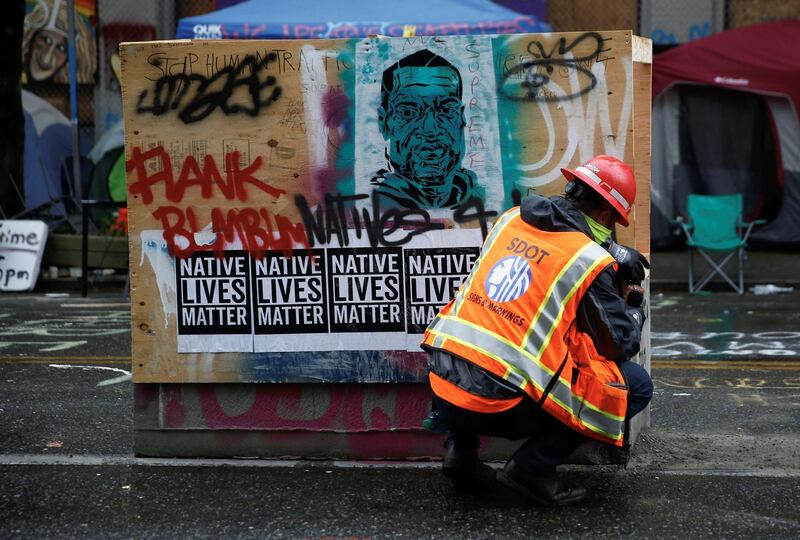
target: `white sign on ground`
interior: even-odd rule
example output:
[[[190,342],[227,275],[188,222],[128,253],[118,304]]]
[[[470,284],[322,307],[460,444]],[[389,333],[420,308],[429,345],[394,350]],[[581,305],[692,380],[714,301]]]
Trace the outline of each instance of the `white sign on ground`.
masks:
[[[27,220],[0,220],[0,291],[24,291],[33,289],[37,280],[48,231],[47,225],[43,221]]]

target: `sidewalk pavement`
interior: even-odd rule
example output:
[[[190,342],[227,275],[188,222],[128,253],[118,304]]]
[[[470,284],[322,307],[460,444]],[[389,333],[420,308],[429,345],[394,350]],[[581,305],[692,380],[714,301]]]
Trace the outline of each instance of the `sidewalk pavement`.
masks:
[[[796,251],[764,251],[746,250],[743,268],[746,287],[761,284],[770,284],[800,287],[800,274],[797,270],[797,261],[800,254]],[[688,274],[688,257],[685,249],[670,251],[656,251],[651,253],[651,280],[655,287],[667,288],[671,290],[687,290]],[[702,277],[711,266],[696,253],[693,258],[696,278]],[[736,276],[736,261],[734,256],[725,267],[727,273],[732,276]],[[711,285],[721,290],[730,289],[717,274]],[[713,255],[716,261],[721,256]]]

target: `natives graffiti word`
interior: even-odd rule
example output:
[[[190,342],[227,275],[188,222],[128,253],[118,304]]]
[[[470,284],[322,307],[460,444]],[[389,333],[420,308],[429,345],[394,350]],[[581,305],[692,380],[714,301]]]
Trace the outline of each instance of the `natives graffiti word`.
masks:
[[[138,98],[136,110],[139,114],[148,113],[159,116],[178,109],[179,119],[187,124],[203,120],[219,107],[226,116],[241,113],[254,117],[280,97],[282,89],[276,85],[276,78],[271,75],[262,76],[270,62],[275,61],[278,56],[274,53],[269,53],[265,58],[260,59],[254,55],[247,55],[238,63],[224,67],[210,77],[184,72],[169,75],[169,68],[161,65],[165,58],[156,54],[148,58],[149,63],[162,70],[164,74],[156,81],[151,93],[147,90],[142,91]],[[246,101],[231,101],[232,96],[240,86],[246,88],[247,92],[241,94],[247,96]],[[220,89],[219,81],[224,81]],[[183,101],[190,94],[187,102]],[[271,92],[266,91],[272,87]]]
[[[365,231],[371,246],[395,246],[407,244],[414,236],[433,230],[443,229],[445,224],[433,222],[428,212],[418,209],[380,208],[379,194],[374,191],[371,195],[361,194],[352,195],[326,194],[324,204],[318,206],[314,212],[303,195],[296,195],[295,204],[301,215],[311,247],[317,244],[327,245],[335,236],[340,246],[348,246],[351,240],[350,236],[351,230],[359,239]],[[371,198],[371,208],[357,209],[352,203]]]
[[[534,60],[525,60],[524,57],[508,56],[502,61],[504,74],[499,90],[506,98],[517,101],[535,101],[554,102],[574,99],[591,91],[597,85],[598,80],[589,67],[592,63],[606,60],[599,55],[609,49],[603,49],[604,38],[597,32],[588,32],[577,37],[571,42],[567,44],[567,38],[563,37],[548,51],[540,41],[535,40],[530,42],[527,48]],[[547,88],[556,67],[573,69],[580,75],[581,83],[578,89],[570,93],[556,94]],[[588,42],[593,46],[590,53],[575,57],[571,51],[584,42]],[[520,81],[517,85],[507,83],[514,78]]]
[[[152,186],[164,182],[166,199],[172,202],[179,202],[183,197],[187,189],[193,186],[199,186],[204,199],[211,198],[215,187],[228,200],[246,201],[248,197],[245,185],[249,184],[276,198],[285,192],[255,178],[254,173],[260,169],[263,160],[259,155],[248,167],[242,168],[239,150],[225,153],[225,180],[223,180],[212,154],[207,154],[204,158],[202,168],[194,155],[185,157],[176,181],[170,157],[162,145],[143,152],[138,146],[133,148],[131,158],[126,163],[126,172],[135,171],[135,179],[129,186],[129,193],[134,196],[141,194],[143,203],[148,204],[153,202]],[[149,172],[147,164],[151,160],[161,161],[155,172]]]
[[[497,211],[489,211],[485,210],[482,200],[476,197],[472,197],[454,211],[453,217],[455,222],[461,224],[477,219],[479,221],[483,238],[487,237],[489,219],[498,215]],[[474,213],[468,213],[474,208]],[[519,204],[517,201],[515,204]],[[515,190],[517,194],[519,193]]]

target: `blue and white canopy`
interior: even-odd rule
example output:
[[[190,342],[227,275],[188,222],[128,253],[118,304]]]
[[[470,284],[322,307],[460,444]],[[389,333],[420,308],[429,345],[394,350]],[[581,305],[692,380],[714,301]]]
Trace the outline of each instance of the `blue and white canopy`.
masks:
[[[415,36],[446,35],[532,33],[549,32],[552,28],[532,15],[521,14],[486,0],[406,0],[396,1],[374,0],[295,0],[288,2],[278,2],[267,0],[249,0],[215,12],[179,20],[176,37],[202,39],[300,39],[323,38],[357,38],[375,34],[391,36],[402,36],[406,26],[413,26]]]

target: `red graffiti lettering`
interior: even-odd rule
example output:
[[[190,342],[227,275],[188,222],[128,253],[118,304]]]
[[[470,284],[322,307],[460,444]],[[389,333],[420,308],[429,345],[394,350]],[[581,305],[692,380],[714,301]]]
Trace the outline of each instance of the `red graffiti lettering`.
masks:
[[[262,257],[265,251],[274,250],[287,252],[300,246],[308,248],[310,244],[303,225],[294,223],[284,216],[273,214],[264,208],[223,209],[217,208],[211,209],[212,232],[216,235],[214,240],[207,244],[198,245],[194,234],[200,231],[195,213],[192,208],[182,209],[175,206],[159,206],[152,214],[161,224],[164,239],[170,254],[179,258],[184,258],[197,251],[211,251],[221,258],[224,254],[225,244],[239,239],[243,249],[258,258]]]
[[[212,229],[217,235],[217,239],[215,251],[219,256],[223,255],[224,240],[229,242],[237,237],[241,239],[244,248],[257,258],[262,257],[265,251],[270,250],[291,251],[298,243],[306,248],[310,247],[309,241],[302,224],[295,224],[284,216],[270,214],[267,209],[246,208],[239,210],[230,208],[225,215],[221,209],[215,208],[211,212]]]
[[[185,215],[183,210],[174,206],[161,206],[154,211],[153,215],[156,219],[160,220],[163,231],[163,236],[168,248],[170,254],[177,257],[185,257],[198,250],[198,247],[195,241],[194,234],[198,229],[192,208],[187,209]]]
[[[341,385],[329,390],[310,389],[298,384],[285,384],[278,387],[259,386],[248,409],[236,415],[227,413],[213,385],[200,385],[199,394],[201,416],[208,429],[284,429],[339,430],[349,432],[380,430],[422,430],[421,421],[430,409],[430,391],[423,385],[401,386],[399,391],[382,385]],[[327,396],[327,402],[319,399]],[[316,401],[316,406],[308,407]]]
[[[164,183],[166,199],[171,202],[181,202],[187,189],[196,186],[200,188],[201,196],[205,199],[212,198],[215,186],[226,200],[248,200],[247,184],[275,198],[286,191],[274,187],[258,179],[254,175],[261,167],[263,160],[260,155],[247,167],[241,169],[240,152],[236,151],[225,153],[225,177],[224,181],[212,155],[205,155],[202,168],[195,157],[191,155],[185,157],[176,182],[170,157],[162,145],[143,152],[139,147],[133,147],[131,159],[126,162],[126,171],[135,173],[135,179],[129,186],[129,193],[135,197],[141,195],[144,204],[152,204],[154,197],[152,186]],[[154,167],[155,171],[148,171]]]

